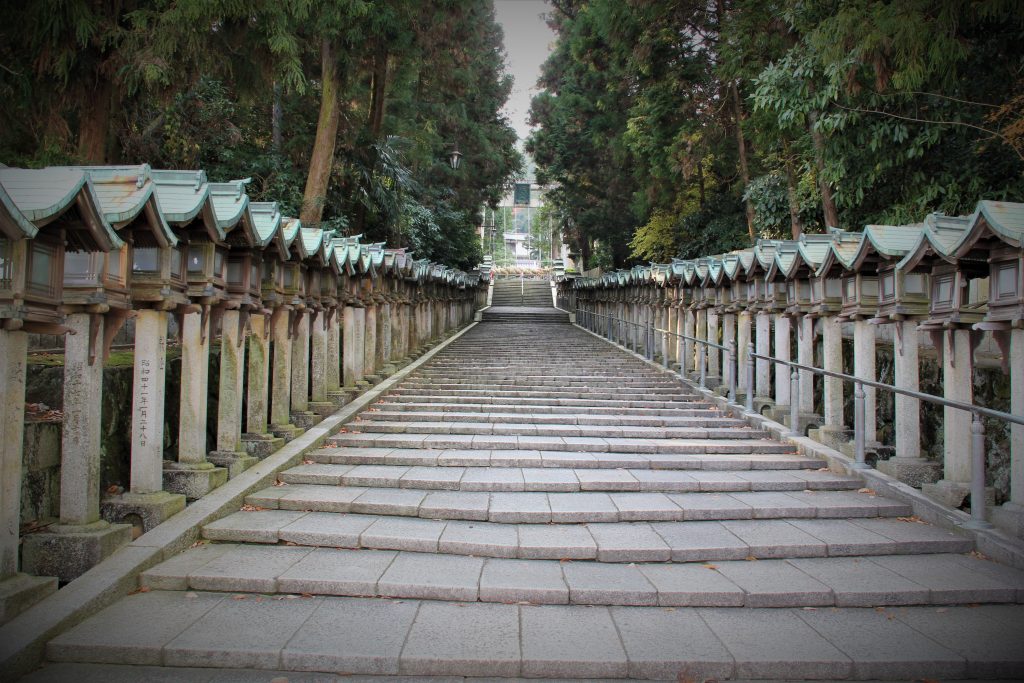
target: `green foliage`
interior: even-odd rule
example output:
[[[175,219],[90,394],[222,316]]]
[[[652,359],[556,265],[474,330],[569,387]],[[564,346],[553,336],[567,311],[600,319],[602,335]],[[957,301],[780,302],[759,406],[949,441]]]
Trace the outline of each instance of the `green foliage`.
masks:
[[[249,190],[254,199],[275,199],[290,216],[301,211],[324,91],[320,46],[329,43],[339,77],[339,124],[323,214],[323,227],[415,249],[417,255],[470,269],[480,256],[475,234],[479,207],[499,200],[507,181],[522,166],[514,130],[499,113],[512,88],[504,67],[503,38],[490,0],[254,0],[151,0],[140,3],[99,3],[69,0],[57,3],[0,3],[0,20],[7,29],[0,45],[0,93],[10,105],[0,110],[0,161],[27,166],[82,162],[149,163],[157,168],[204,168],[213,181],[253,177]],[[450,169],[447,156],[454,145],[465,155],[459,171]],[[88,131],[101,137],[99,146],[82,144]]]
[[[744,203],[751,209],[755,236],[789,237],[801,224],[817,230],[832,204],[841,228],[856,229],[867,222],[912,222],[935,210],[966,214],[980,198],[1023,199],[1024,191],[1024,15],[1011,0],[877,0],[805,2],[801,0],[653,0],[646,2],[576,0],[558,4],[549,21],[559,37],[540,82],[544,89],[533,101],[532,118],[542,127],[528,143],[543,177],[561,185],[548,196],[563,215],[569,238],[584,255],[595,243],[609,244],[614,265],[675,255],[715,253],[743,245]]]

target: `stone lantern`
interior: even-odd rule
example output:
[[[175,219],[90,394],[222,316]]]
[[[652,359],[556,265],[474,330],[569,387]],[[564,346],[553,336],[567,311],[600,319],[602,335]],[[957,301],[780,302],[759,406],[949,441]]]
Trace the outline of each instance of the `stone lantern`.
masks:
[[[98,253],[125,248],[104,212],[88,171],[76,168],[18,169],[2,167],[0,171],[0,385],[5,393],[0,418],[0,548],[0,612],[6,619],[56,589],[57,579],[19,574],[19,524],[21,509],[23,438],[28,333],[70,334],[65,342],[73,351],[64,372],[88,377],[71,387],[70,397],[82,411],[66,410],[64,430],[75,432],[82,440],[63,453],[60,522],[39,535],[38,542],[27,542],[21,549],[21,565],[28,571],[73,578],[130,538],[128,527],[107,525],[99,516],[99,448],[100,422],[98,393],[102,386],[101,330],[91,326],[89,312],[65,322],[62,306],[65,249]],[[100,292],[106,273],[106,259],[98,258],[104,269],[92,274]],[[80,561],[65,563],[66,553],[82,550]],[[108,304],[97,294],[93,311],[98,314]],[[81,541],[64,542],[78,532],[83,534]],[[79,419],[81,411],[95,419]]]
[[[811,312],[817,316],[834,315],[841,312],[844,300],[844,286],[843,275],[845,271],[844,262],[848,262],[857,251],[863,234],[846,232],[833,228],[828,235],[832,238],[826,246],[824,253],[820,258],[818,268],[810,275],[811,289]]]
[[[956,249],[976,220],[972,216],[951,217],[940,214],[930,214],[925,220],[917,241],[896,267],[908,273],[928,273],[931,285],[928,312],[919,329],[929,332],[943,368],[943,394],[945,398],[969,403],[973,402],[973,350],[980,338],[980,332],[971,329],[974,324],[982,321],[986,313],[988,294],[988,264],[985,259],[968,254],[961,260],[955,256]],[[959,507],[970,491],[971,469],[971,414],[947,406],[944,410],[944,438],[943,479],[933,484],[924,484],[922,491],[952,507]]]
[[[1024,203],[982,201],[977,205],[970,227],[952,252],[958,261],[987,262],[988,294],[987,311],[982,321],[974,325],[974,330],[991,332],[1002,352],[1004,370],[1011,381],[1009,413],[1024,415]],[[1024,426],[1013,424],[1010,428],[1010,499],[1001,506],[992,510],[992,522],[1019,538],[1024,536]]]

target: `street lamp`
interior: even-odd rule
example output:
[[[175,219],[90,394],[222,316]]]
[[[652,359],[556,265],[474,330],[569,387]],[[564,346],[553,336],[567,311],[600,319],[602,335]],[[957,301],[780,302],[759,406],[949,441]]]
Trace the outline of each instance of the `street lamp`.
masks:
[[[452,170],[458,170],[461,160],[462,154],[456,147],[450,152],[449,156],[449,160]]]

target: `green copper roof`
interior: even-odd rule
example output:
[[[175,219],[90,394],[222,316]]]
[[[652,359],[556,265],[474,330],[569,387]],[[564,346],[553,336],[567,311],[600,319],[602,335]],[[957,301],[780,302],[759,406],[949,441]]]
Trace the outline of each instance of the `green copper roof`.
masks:
[[[12,240],[35,237],[40,227],[54,220],[73,206],[77,206],[85,227],[70,238],[78,241],[77,246],[91,250],[109,251],[124,245],[102,212],[88,173],[81,169],[71,168],[22,169],[5,167],[0,170],[0,234]]]
[[[121,228],[130,223],[145,211],[147,223],[158,244],[162,246],[174,246],[179,241],[163,217],[162,208],[156,195],[150,168],[146,163],[138,166],[80,167],[87,172],[99,203],[99,207],[107,221],[116,228]]]
[[[984,201],[979,202],[973,215],[970,229],[964,234],[954,251],[956,256],[964,257],[985,234],[990,234],[1000,241],[1018,248],[1024,247],[1024,203]]]
[[[218,226],[225,232],[235,227],[242,218],[249,204],[249,198],[245,190],[248,179],[227,182],[213,183],[208,184]]]
[[[251,215],[256,242],[255,246],[262,248],[266,247],[275,237],[280,229],[282,220],[282,216],[277,202],[250,202],[248,207]]]
[[[318,259],[322,259],[324,255],[323,248],[323,243],[325,234],[323,230],[319,228],[309,227],[301,227],[300,232],[301,241],[308,258],[311,257]]]
[[[201,170],[152,170],[151,174],[155,189],[165,220],[176,225],[185,225],[198,218],[212,224],[211,238],[218,242],[223,240],[225,236],[223,228],[216,219],[216,211],[211,200],[209,185],[205,172]]]
[[[975,217],[971,216],[952,217],[937,213],[928,214],[924,222],[923,228],[916,243],[896,266],[900,269],[912,270],[922,263],[929,255],[947,261],[953,261],[953,252],[973,223]]]

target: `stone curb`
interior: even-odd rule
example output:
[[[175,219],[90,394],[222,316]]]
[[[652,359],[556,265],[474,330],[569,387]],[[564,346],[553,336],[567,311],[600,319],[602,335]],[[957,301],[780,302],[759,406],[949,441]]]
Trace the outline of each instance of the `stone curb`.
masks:
[[[867,486],[883,496],[898,500],[911,506],[915,515],[932,524],[971,537],[978,551],[998,562],[1024,570],[1024,543],[999,529],[971,529],[964,527],[971,519],[970,515],[962,511],[948,508],[924,495],[921,491],[875,469],[853,469],[853,459],[808,437],[791,437],[787,426],[755,413],[747,413],[743,406],[729,402],[727,398],[719,395],[708,389],[702,389],[689,380],[653,361],[581,326],[574,326],[633,356],[690,386],[726,413],[746,420],[748,425],[768,431],[773,438],[795,444],[798,454],[827,460],[830,469],[838,473],[862,478]]]
[[[33,670],[42,660],[47,641],[136,589],[139,575],[147,569],[186,549],[200,539],[201,527],[236,511],[244,502],[244,497],[273,484],[279,471],[299,464],[306,451],[320,446],[363,410],[448,345],[476,326],[474,321],[437,343],[418,358],[386,380],[376,385],[274,453],[118,551],[55,593],[0,627],[0,682],[13,681]]]

